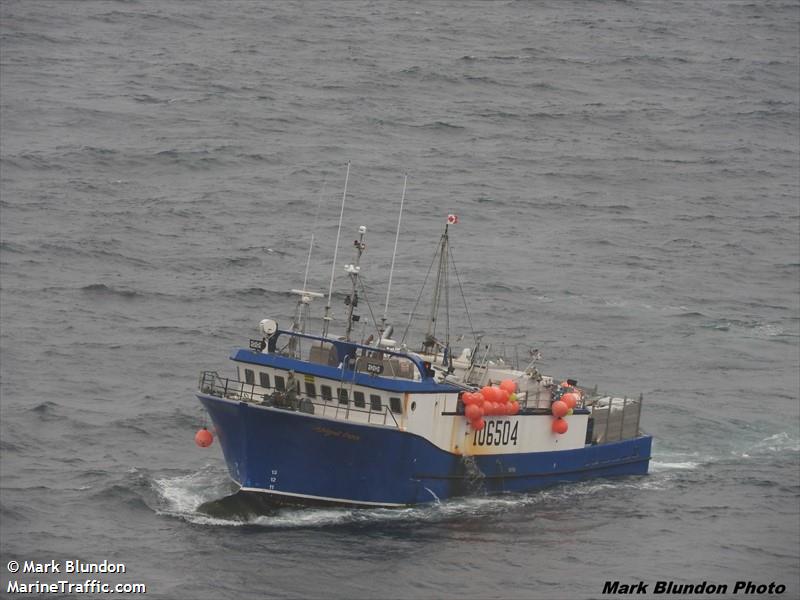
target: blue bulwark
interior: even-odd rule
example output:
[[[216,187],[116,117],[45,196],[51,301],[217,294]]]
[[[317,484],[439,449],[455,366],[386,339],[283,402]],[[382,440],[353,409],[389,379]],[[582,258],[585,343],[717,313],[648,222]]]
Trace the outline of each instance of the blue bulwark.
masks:
[[[350,341],[327,338],[298,332],[278,329],[270,338],[267,344],[268,352],[260,352],[256,350],[240,348],[233,351],[230,358],[237,362],[261,365],[284,370],[293,370],[298,373],[400,393],[449,393],[461,391],[466,388],[448,384],[437,383],[434,379],[430,364],[426,363],[417,355],[385,349],[378,350],[383,356],[392,357],[408,361],[417,371],[421,379],[397,378],[382,377],[380,373],[356,372],[351,365],[351,359],[359,354],[364,357],[377,349]],[[279,338],[288,338],[325,344],[335,350],[337,367],[286,356],[274,352]]]
[[[240,348],[234,350],[230,357],[233,361],[270,367],[285,370],[293,370],[299,374],[306,374],[328,379],[350,383],[383,390],[401,393],[405,392],[414,393],[449,393],[463,391],[464,388],[449,384],[436,383],[431,377],[418,381],[407,379],[393,379],[367,373],[360,373],[349,369],[333,367],[275,354],[257,352],[248,349]]]

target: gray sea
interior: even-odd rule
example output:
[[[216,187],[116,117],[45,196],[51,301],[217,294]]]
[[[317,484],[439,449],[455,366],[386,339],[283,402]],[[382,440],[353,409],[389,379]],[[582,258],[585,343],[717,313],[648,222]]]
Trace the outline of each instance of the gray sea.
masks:
[[[782,598],[800,596],[800,4],[795,0],[458,2],[53,1],[2,0],[0,4],[0,596],[14,597],[11,581],[145,583],[148,598],[601,598],[605,582],[644,583],[653,597],[657,582],[727,585],[729,598],[737,581],[786,586]],[[470,317],[453,289],[451,331],[471,339],[470,326],[498,347],[542,350],[541,370],[610,393],[644,396],[642,427],[656,438],[649,476],[596,481],[496,499],[477,497],[400,510],[287,509],[261,514],[208,517],[197,507],[232,492],[218,443],[201,450],[192,441],[205,416],[193,394],[202,369],[231,373],[227,354],[250,339],[265,316],[288,325],[314,234],[308,286],[327,293],[347,161],[351,166],[332,306],[341,326],[344,275],[358,225],[368,227],[362,273],[375,317],[383,312],[404,173],[408,183],[388,314],[401,331],[417,298],[448,212],[460,216],[449,234]],[[125,574],[13,574],[9,562],[124,562]],[[318,329],[324,301],[317,302],[311,329]],[[72,591],[42,597],[101,597]]]

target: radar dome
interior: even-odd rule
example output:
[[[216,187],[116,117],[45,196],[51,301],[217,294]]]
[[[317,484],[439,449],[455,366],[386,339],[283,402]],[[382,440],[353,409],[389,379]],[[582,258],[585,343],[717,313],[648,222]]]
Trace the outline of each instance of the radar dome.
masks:
[[[270,337],[277,331],[278,325],[276,321],[271,319],[262,319],[259,324],[259,331],[266,336]]]

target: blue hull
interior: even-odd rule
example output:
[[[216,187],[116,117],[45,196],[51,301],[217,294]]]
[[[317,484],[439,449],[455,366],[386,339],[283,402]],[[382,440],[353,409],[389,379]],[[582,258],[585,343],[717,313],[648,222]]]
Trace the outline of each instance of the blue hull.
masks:
[[[652,438],[648,436],[565,451],[464,457],[441,450],[420,436],[391,428],[377,427],[324,419],[305,414],[199,395],[214,424],[231,478],[246,491],[267,493],[282,501],[305,503],[328,503],[368,506],[405,506],[466,495],[526,492],[564,482],[573,482],[599,477],[647,474]]]

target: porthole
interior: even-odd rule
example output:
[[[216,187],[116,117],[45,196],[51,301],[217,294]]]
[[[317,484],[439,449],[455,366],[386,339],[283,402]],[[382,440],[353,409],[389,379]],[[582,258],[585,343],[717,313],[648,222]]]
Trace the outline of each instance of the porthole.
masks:
[[[411,406],[411,410],[412,412],[415,411],[416,407],[416,401],[412,401]]]

